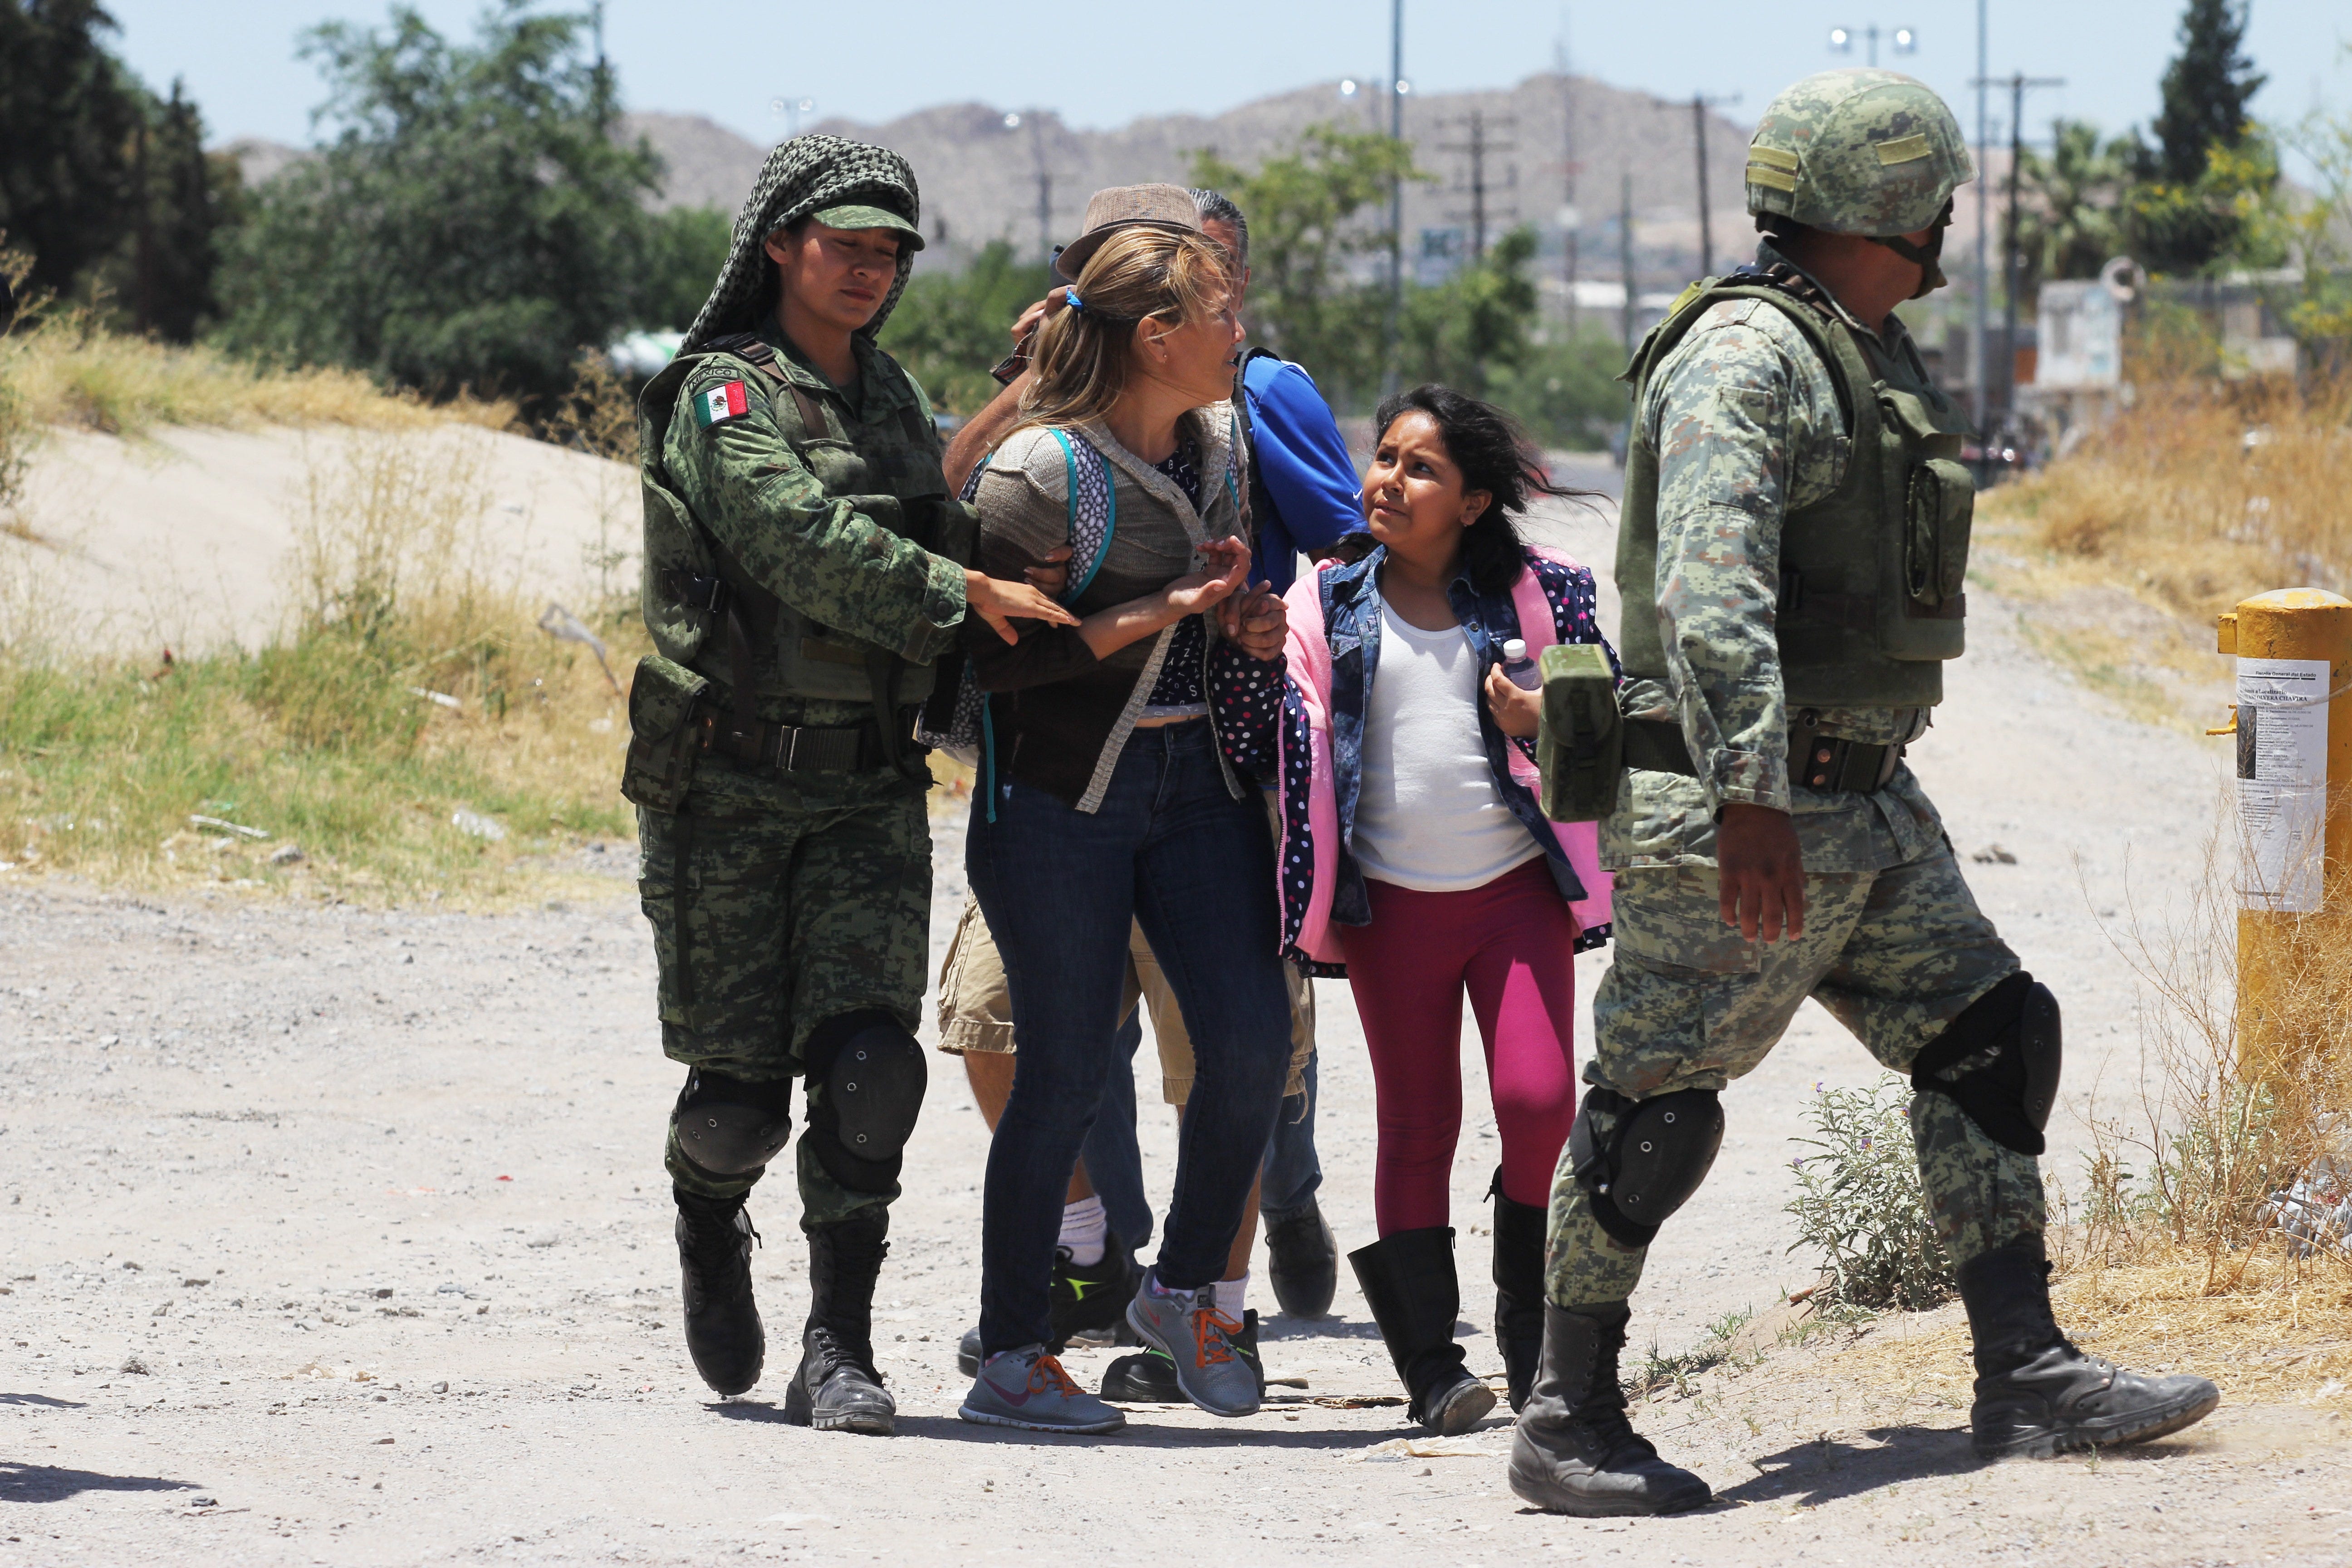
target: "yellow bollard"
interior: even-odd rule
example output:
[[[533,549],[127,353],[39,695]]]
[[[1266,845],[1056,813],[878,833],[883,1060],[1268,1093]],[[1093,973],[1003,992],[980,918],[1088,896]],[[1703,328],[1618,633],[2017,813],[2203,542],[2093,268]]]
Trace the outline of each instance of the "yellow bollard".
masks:
[[[2343,962],[2343,918],[2352,902],[2352,601],[2322,589],[2273,591],[2244,601],[2220,620],[2220,651],[2237,656],[2236,767],[2241,844],[2237,1015],[2240,1059],[2261,1078],[2263,1061],[2286,1063],[2319,1037],[2337,1034],[2345,999],[2331,994],[2352,966]]]

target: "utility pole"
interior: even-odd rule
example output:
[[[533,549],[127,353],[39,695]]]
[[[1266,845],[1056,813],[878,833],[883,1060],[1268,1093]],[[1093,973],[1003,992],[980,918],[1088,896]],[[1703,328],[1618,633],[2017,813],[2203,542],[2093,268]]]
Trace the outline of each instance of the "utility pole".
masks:
[[[1989,204],[1985,169],[1989,141],[1987,90],[1990,85],[1988,50],[1988,0],[1977,0],[1977,151],[1975,264],[1976,297],[1970,350],[1973,423],[1980,439],[1987,434],[1988,390],[1987,337],[1989,322],[1989,277],[1986,250],[1989,224]]]
[[[1032,136],[1037,189],[1037,215],[1041,257],[1050,261],[1054,244],[1052,227],[1052,174],[1047,165],[1042,141],[1042,115],[1034,111],[1027,117]]]
[[[593,70],[593,112],[600,133],[608,129],[611,110],[610,76],[604,39],[604,0],[592,0],[590,16],[595,60]]]
[[[1710,209],[1707,174],[1706,114],[1709,108],[1739,101],[1739,95],[1711,99],[1702,94],[1694,94],[1691,101],[1696,167],[1696,171],[1700,237],[1701,263],[1700,277],[1714,276]]]
[[[1580,278],[1580,215],[1577,209],[1579,164],[1576,155],[1575,118],[1575,96],[1567,37],[1567,7],[1562,8],[1562,34],[1556,45],[1556,66],[1561,83],[1563,130],[1563,204],[1561,215],[1563,236],[1563,281],[1565,286],[1567,338],[1573,344],[1580,331],[1580,314],[1577,293]]]
[[[1382,386],[1384,393],[1394,393],[1401,380],[1402,265],[1402,172],[1392,174],[1391,184],[1389,296],[1384,327]],[[1404,0],[1391,0],[1391,72],[1388,86],[1391,102],[1390,136],[1401,145],[1402,139],[1403,100],[1410,89],[1402,76],[1402,56]]]
[[[1622,175],[1620,233],[1621,274],[1623,285],[1623,300],[1621,314],[1621,335],[1626,355],[1630,358],[1634,343],[1635,284],[1633,228],[1633,217],[1632,176],[1630,171]]]
[[[1483,110],[1473,110],[1468,119],[1469,138],[1466,142],[1443,144],[1439,151],[1466,154],[1469,161],[1468,188],[1471,199],[1470,214],[1471,228],[1470,258],[1474,264],[1482,258],[1486,248],[1487,227],[1487,192],[1486,160],[1489,153],[1513,152],[1512,144],[1491,140]],[[1516,189],[1516,170],[1514,166],[1510,184]]]
[[[2007,180],[2007,196],[2003,242],[2004,310],[2000,349],[2000,414],[2004,424],[2013,413],[2015,399],[2015,353],[2021,284],[2021,259],[2018,242],[2020,167],[2023,148],[2021,120],[2023,95],[2030,89],[2063,87],[2064,78],[2030,78],[2017,71],[1999,84],[1979,79],[1979,91],[1989,85],[2006,85],[2011,92],[2011,160]],[[1980,211],[1984,181],[1981,166],[1979,173]]]

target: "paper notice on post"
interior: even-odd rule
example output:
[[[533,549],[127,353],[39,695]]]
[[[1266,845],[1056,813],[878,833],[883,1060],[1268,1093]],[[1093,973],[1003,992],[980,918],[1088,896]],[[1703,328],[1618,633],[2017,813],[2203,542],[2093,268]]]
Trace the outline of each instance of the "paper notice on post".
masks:
[[[2326,805],[2330,666],[2326,660],[2240,658],[2237,661],[2237,773],[2241,833],[2244,847],[2241,901],[2244,909],[2297,913],[2319,910]]]

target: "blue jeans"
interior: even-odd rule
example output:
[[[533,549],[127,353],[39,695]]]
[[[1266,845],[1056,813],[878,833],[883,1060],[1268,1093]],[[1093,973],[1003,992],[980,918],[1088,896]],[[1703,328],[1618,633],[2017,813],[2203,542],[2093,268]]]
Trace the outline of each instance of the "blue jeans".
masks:
[[[1318,1098],[1318,1051],[1309,1055],[1303,1072],[1303,1104],[1286,1099],[1265,1156],[1260,1207],[1265,1224],[1272,1226],[1314,1201],[1323,1177],[1315,1144],[1315,1118]]]
[[[1139,1250],[1150,1242],[1156,1218],[1143,1184],[1137,1125],[1138,1109],[1133,1060],[1142,1040],[1141,1006],[1139,1002],[1115,1034],[1103,1104],[1083,1145],[1082,1153],[1093,1189],[1104,1205],[1108,1227],[1129,1250]]]
[[[981,1332],[985,1354],[1050,1340],[1050,1279],[1066,1182],[1104,1098],[1119,1018],[1130,923],[1139,921],[1176,996],[1193,1042],[1196,1077],[1180,1133],[1178,1168],[1155,1269],[1164,1287],[1191,1290],[1219,1278],[1278,1113],[1290,1051],[1287,991],[1279,959],[1272,844],[1256,792],[1236,801],[1227,790],[1206,721],[1137,731],[1128,741],[1098,812],[1085,815],[1019,782],[996,786],[993,820],[978,802],[968,838],[968,876],[1004,960],[1019,1057],[1014,1084],[991,1147],[984,1188]]]

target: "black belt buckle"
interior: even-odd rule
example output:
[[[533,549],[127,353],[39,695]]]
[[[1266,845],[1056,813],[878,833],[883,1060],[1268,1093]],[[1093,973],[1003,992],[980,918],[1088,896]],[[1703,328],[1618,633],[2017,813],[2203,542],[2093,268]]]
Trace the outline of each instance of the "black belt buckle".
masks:
[[[863,730],[826,730],[788,726],[781,730],[777,767],[782,772],[857,772],[865,748]]]
[[[1865,743],[1837,737],[1812,734],[1802,736],[1791,753],[1798,764],[1798,780],[1805,786],[1822,793],[1874,793],[1890,781],[1903,752],[1900,746]]]

